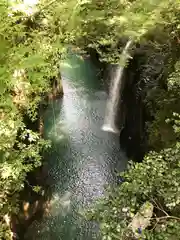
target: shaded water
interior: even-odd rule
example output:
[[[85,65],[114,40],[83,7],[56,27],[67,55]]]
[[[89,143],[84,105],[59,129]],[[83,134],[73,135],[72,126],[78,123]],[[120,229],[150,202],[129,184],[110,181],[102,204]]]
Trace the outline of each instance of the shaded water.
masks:
[[[39,222],[34,222],[30,227],[26,235],[25,239],[46,240],[84,240],[98,239],[98,231],[95,225],[84,220],[79,213],[95,199],[103,195],[105,185],[115,180],[115,169],[124,170],[126,163],[126,158],[119,145],[119,140],[118,136],[101,130],[104,118],[107,95],[96,76],[96,69],[89,60],[83,60],[75,56],[71,56],[71,59],[62,64],[61,69],[63,77],[64,97],[60,100],[56,100],[49,104],[48,110],[44,113],[45,133],[45,137],[52,140],[52,149],[49,153],[48,165],[49,169],[47,181],[50,184],[53,195],[50,203],[50,213]]]

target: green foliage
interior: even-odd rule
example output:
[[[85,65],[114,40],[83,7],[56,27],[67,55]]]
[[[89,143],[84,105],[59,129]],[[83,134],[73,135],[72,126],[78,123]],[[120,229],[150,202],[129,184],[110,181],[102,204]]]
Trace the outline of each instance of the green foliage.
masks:
[[[37,119],[38,107],[41,99],[46,93],[50,91],[52,77],[57,76],[58,70],[58,57],[62,50],[58,35],[54,33],[52,27],[53,21],[48,25],[43,23],[45,17],[43,11],[37,11],[33,14],[29,15],[21,8],[21,10],[15,10],[12,6],[10,1],[1,1],[0,6],[0,98],[0,187],[1,191],[0,196],[0,239],[12,239],[12,235],[10,231],[10,221],[11,215],[19,212],[19,193],[23,190],[25,181],[28,173],[41,165],[42,153],[49,147],[49,143],[41,138],[40,134],[26,126],[24,122],[24,116],[28,116],[31,122]],[[38,185],[32,188],[37,192],[41,191]],[[18,1],[12,1],[16,7]],[[16,8],[19,9],[24,5],[20,5]],[[39,7],[42,8],[42,3]]]
[[[35,192],[39,193],[41,190],[41,186],[34,186],[33,189]]]
[[[146,236],[146,239],[170,239],[167,237],[171,236],[171,239],[178,239],[178,232],[180,228],[180,220],[179,216],[180,210],[180,157],[180,145],[176,144],[173,148],[165,149],[159,153],[151,152],[145,157],[142,163],[131,163],[128,170],[120,175],[123,179],[123,183],[120,185],[109,189],[107,196],[91,211],[88,216],[90,219],[94,219],[100,223],[101,230],[103,235],[103,239],[126,239],[130,233],[129,225],[142,204],[146,201],[150,201],[154,206],[155,211],[152,219],[150,228],[142,233]]]
[[[76,46],[81,49],[92,48],[96,49],[100,53],[102,60],[109,62],[115,62],[119,61],[121,51],[124,44],[118,44],[124,39],[132,38],[135,41],[142,42],[153,38],[156,41],[162,42],[167,38],[173,39],[179,37],[179,30],[180,22],[178,12],[179,14],[179,0],[155,0],[151,1],[145,0],[126,1],[112,0],[103,0],[99,1],[93,0],[83,0],[77,1],[73,0],[64,1],[62,2],[56,1],[49,7],[54,9],[54,15],[53,17],[58,24],[55,31],[59,33],[62,42]],[[72,8],[72,12],[68,10]]]
[[[179,125],[180,103],[180,87],[179,82],[180,66],[179,61],[174,65],[174,70],[169,76],[167,80],[167,90],[160,88],[153,89],[149,90],[149,95],[146,100],[150,106],[151,109],[153,109],[152,113],[151,113],[155,120],[151,123],[149,123],[149,128],[150,138],[149,140],[152,147],[157,150],[173,145],[180,137],[179,132]]]
[[[154,120],[148,124],[150,135],[149,141],[152,149],[157,150],[148,154],[142,163],[132,164],[128,172],[123,174],[125,181],[122,185],[112,189],[104,200],[92,215],[100,222],[104,239],[124,239],[129,233],[128,225],[143,202],[147,200],[152,202],[156,210],[149,229],[143,232],[147,239],[178,239],[177,233],[180,229],[178,216],[179,212],[179,154],[179,131],[180,119],[179,86],[180,66],[179,59],[180,19],[179,15],[180,5],[179,0],[121,0],[79,0],[53,1],[41,0],[32,14],[20,4],[21,10],[12,10],[20,1],[8,1],[2,0],[0,4],[0,131],[0,178],[1,182],[0,207],[0,238],[11,239],[10,233],[6,231],[9,227],[7,218],[18,211],[18,194],[23,189],[25,180],[28,172],[41,165],[41,153],[48,145],[37,133],[25,126],[23,119],[26,114],[33,122],[37,117],[38,105],[43,95],[50,90],[51,83],[50,79],[57,75],[59,58],[64,56],[66,46],[70,45],[82,52],[89,48],[95,48],[100,55],[102,60],[111,63],[120,62],[122,49],[125,41],[130,38],[134,41],[142,44],[147,43],[167,60],[162,74],[166,79],[161,79],[166,88],[155,84],[153,88],[148,87],[145,101]],[[157,55],[146,54],[148,69],[151,64],[151,59]],[[39,185],[33,188],[39,192]]]

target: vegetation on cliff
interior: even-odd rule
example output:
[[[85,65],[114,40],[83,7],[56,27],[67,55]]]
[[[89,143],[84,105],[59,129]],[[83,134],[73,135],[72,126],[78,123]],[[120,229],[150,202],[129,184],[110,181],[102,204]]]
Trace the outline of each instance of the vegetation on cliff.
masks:
[[[9,1],[2,0],[0,4],[0,155],[1,159],[0,164],[0,187],[1,191],[0,196],[0,239],[12,239],[12,234],[10,230],[10,216],[18,211],[18,205],[19,193],[24,187],[26,177],[28,173],[41,165],[42,152],[49,146],[49,143],[43,140],[36,129],[29,129],[28,123],[24,121],[25,117],[29,119],[29,123],[35,121],[38,116],[38,108],[40,100],[45,96],[45,94],[51,91],[52,79],[57,76],[58,70],[57,59],[58,61],[58,53],[62,50],[58,40],[58,36],[54,34],[50,25],[46,23],[46,19],[41,11],[34,14],[26,9],[22,8],[23,5],[11,5]]]
[[[180,177],[179,173],[180,147],[179,143],[180,121],[180,65],[179,61],[180,53],[180,0],[136,0],[132,1],[124,0],[81,0],[53,1],[41,0],[32,13],[19,4],[20,11],[15,11],[6,1],[2,0],[0,4],[0,47],[1,51],[0,66],[0,152],[1,156],[0,169],[1,186],[0,203],[0,238],[5,239],[11,238],[8,224],[10,215],[18,211],[18,194],[23,188],[27,173],[41,164],[41,153],[48,144],[35,132],[28,128],[24,122],[24,115],[28,116],[32,121],[36,119],[38,110],[38,105],[44,93],[49,92],[52,84],[52,79],[56,78],[58,73],[58,59],[64,52],[64,48],[67,44],[84,51],[89,48],[95,49],[99,54],[102,60],[106,62],[117,63],[121,60],[121,54],[124,42],[131,38],[134,42],[132,53],[136,51],[136,45],[145,46],[145,57],[142,63],[142,77],[138,85],[143,86],[137,94],[142,96],[152,121],[146,123],[149,131],[149,147],[151,151],[146,155],[142,163],[131,163],[129,169],[122,176],[123,181],[121,185],[110,188],[107,195],[89,215],[100,223],[103,239],[127,239],[132,234],[129,230],[129,225],[142,204],[147,201],[153,204],[154,210],[150,225],[146,230],[136,229],[147,239],[179,239],[178,234],[180,227]],[[158,66],[152,66],[155,59],[160,59]],[[161,65],[158,74],[152,71]]]

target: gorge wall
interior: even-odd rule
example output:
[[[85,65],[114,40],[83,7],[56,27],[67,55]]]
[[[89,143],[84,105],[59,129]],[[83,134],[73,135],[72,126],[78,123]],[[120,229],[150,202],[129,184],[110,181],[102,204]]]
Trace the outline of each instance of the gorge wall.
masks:
[[[166,59],[161,53],[157,52],[153,49],[151,45],[146,44],[141,46],[137,45],[130,61],[128,65],[125,69],[123,78],[124,84],[124,88],[122,92],[121,100],[118,111],[117,124],[122,130],[120,134],[120,144],[122,148],[126,151],[127,156],[135,161],[142,161],[145,153],[149,150],[148,141],[147,122],[151,122],[153,119],[148,108],[147,108],[145,99],[148,93],[149,89],[154,88],[161,85],[162,88],[165,88],[162,81],[163,76],[164,72],[164,63]],[[99,57],[95,50],[91,50],[90,54],[94,64],[100,69],[100,78],[103,82],[104,85],[107,92],[109,91],[110,83],[114,65],[109,64],[100,62]]]

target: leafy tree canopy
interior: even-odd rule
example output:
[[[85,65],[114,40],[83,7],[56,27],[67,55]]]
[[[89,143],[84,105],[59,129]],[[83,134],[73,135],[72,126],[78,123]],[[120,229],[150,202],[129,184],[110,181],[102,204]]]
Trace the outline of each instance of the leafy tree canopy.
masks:
[[[94,215],[101,223],[104,239],[124,239],[128,234],[127,227],[133,216],[143,202],[147,200],[152,202],[156,210],[160,208],[160,214],[155,210],[150,229],[143,231],[147,239],[168,239],[171,234],[176,240],[179,227],[178,213],[179,209],[179,116],[179,79],[180,67],[179,60],[180,26],[180,0],[136,0],[132,1],[122,0],[68,0],[64,1],[58,0],[42,0],[34,7],[29,8],[22,5],[22,1],[11,1],[1,0],[0,7],[0,133],[0,154],[1,158],[0,165],[1,190],[0,199],[0,238],[10,239],[10,232],[7,232],[8,224],[8,219],[11,213],[17,212],[17,195],[23,188],[27,173],[40,165],[41,153],[47,144],[38,134],[27,127],[24,122],[24,115],[28,115],[32,121],[37,118],[37,108],[42,95],[50,90],[51,80],[58,72],[58,59],[62,57],[68,44],[83,51],[89,48],[95,48],[100,55],[102,60],[108,62],[119,62],[124,42],[130,38],[136,43],[147,44],[162,55],[167,56],[163,74],[167,75],[163,81],[165,88],[155,84],[152,89],[147,88],[145,100],[154,119],[153,123],[148,123],[150,134],[150,146],[155,150],[147,155],[142,163],[132,164],[130,169],[123,176],[125,182],[110,192],[108,196],[96,211]],[[157,58],[153,52],[150,59],[150,52],[146,63],[152,58]],[[123,208],[128,209],[125,213]]]
[[[146,0],[139,0],[131,1],[121,0],[123,1],[115,0],[103,0],[99,1],[95,0],[82,0],[78,1],[72,0],[66,1],[55,1],[47,10],[53,12],[53,17],[58,23],[56,29],[60,34],[64,42],[71,44],[83,49],[89,47],[95,48],[101,55],[104,60],[112,62],[118,60],[121,51],[118,51],[118,45],[121,39],[125,39],[132,38],[135,42],[150,39],[150,35],[153,35],[154,40],[162,42],[168,38],[169,41],[174,38],[179,39],[179,26],[180,22],[179,17],[179,0],[154,0],[150,1]],[[107,51],[105,55],[102,53],[105,47]],[[69,9],[73,9],[70,12]]]
[[[58,55],[62,50],[58,35],[55,35],[51,26],[47,26],[42,12],[34,13],[26,11],[18,5],[17,8],[17,0],[13,2],[2,0],[0,4],[0,96],[0,187],[1,191],[0,196],[0,239],[12,239],[12,233],[8,231],[10,224],[10,217],[12,213],[18,213],[18,196],[20,191],[24,188],[24,184],[28,173],[41,165],[41,157],[42,153],[50,144],[43,140],[39,134],[28,127],[24,121],[25,115],[32,121],[36,120],[38,111],[38,106],[41,99],[45,94],[50,91],[51,83],[51,79],[58,74]]]

